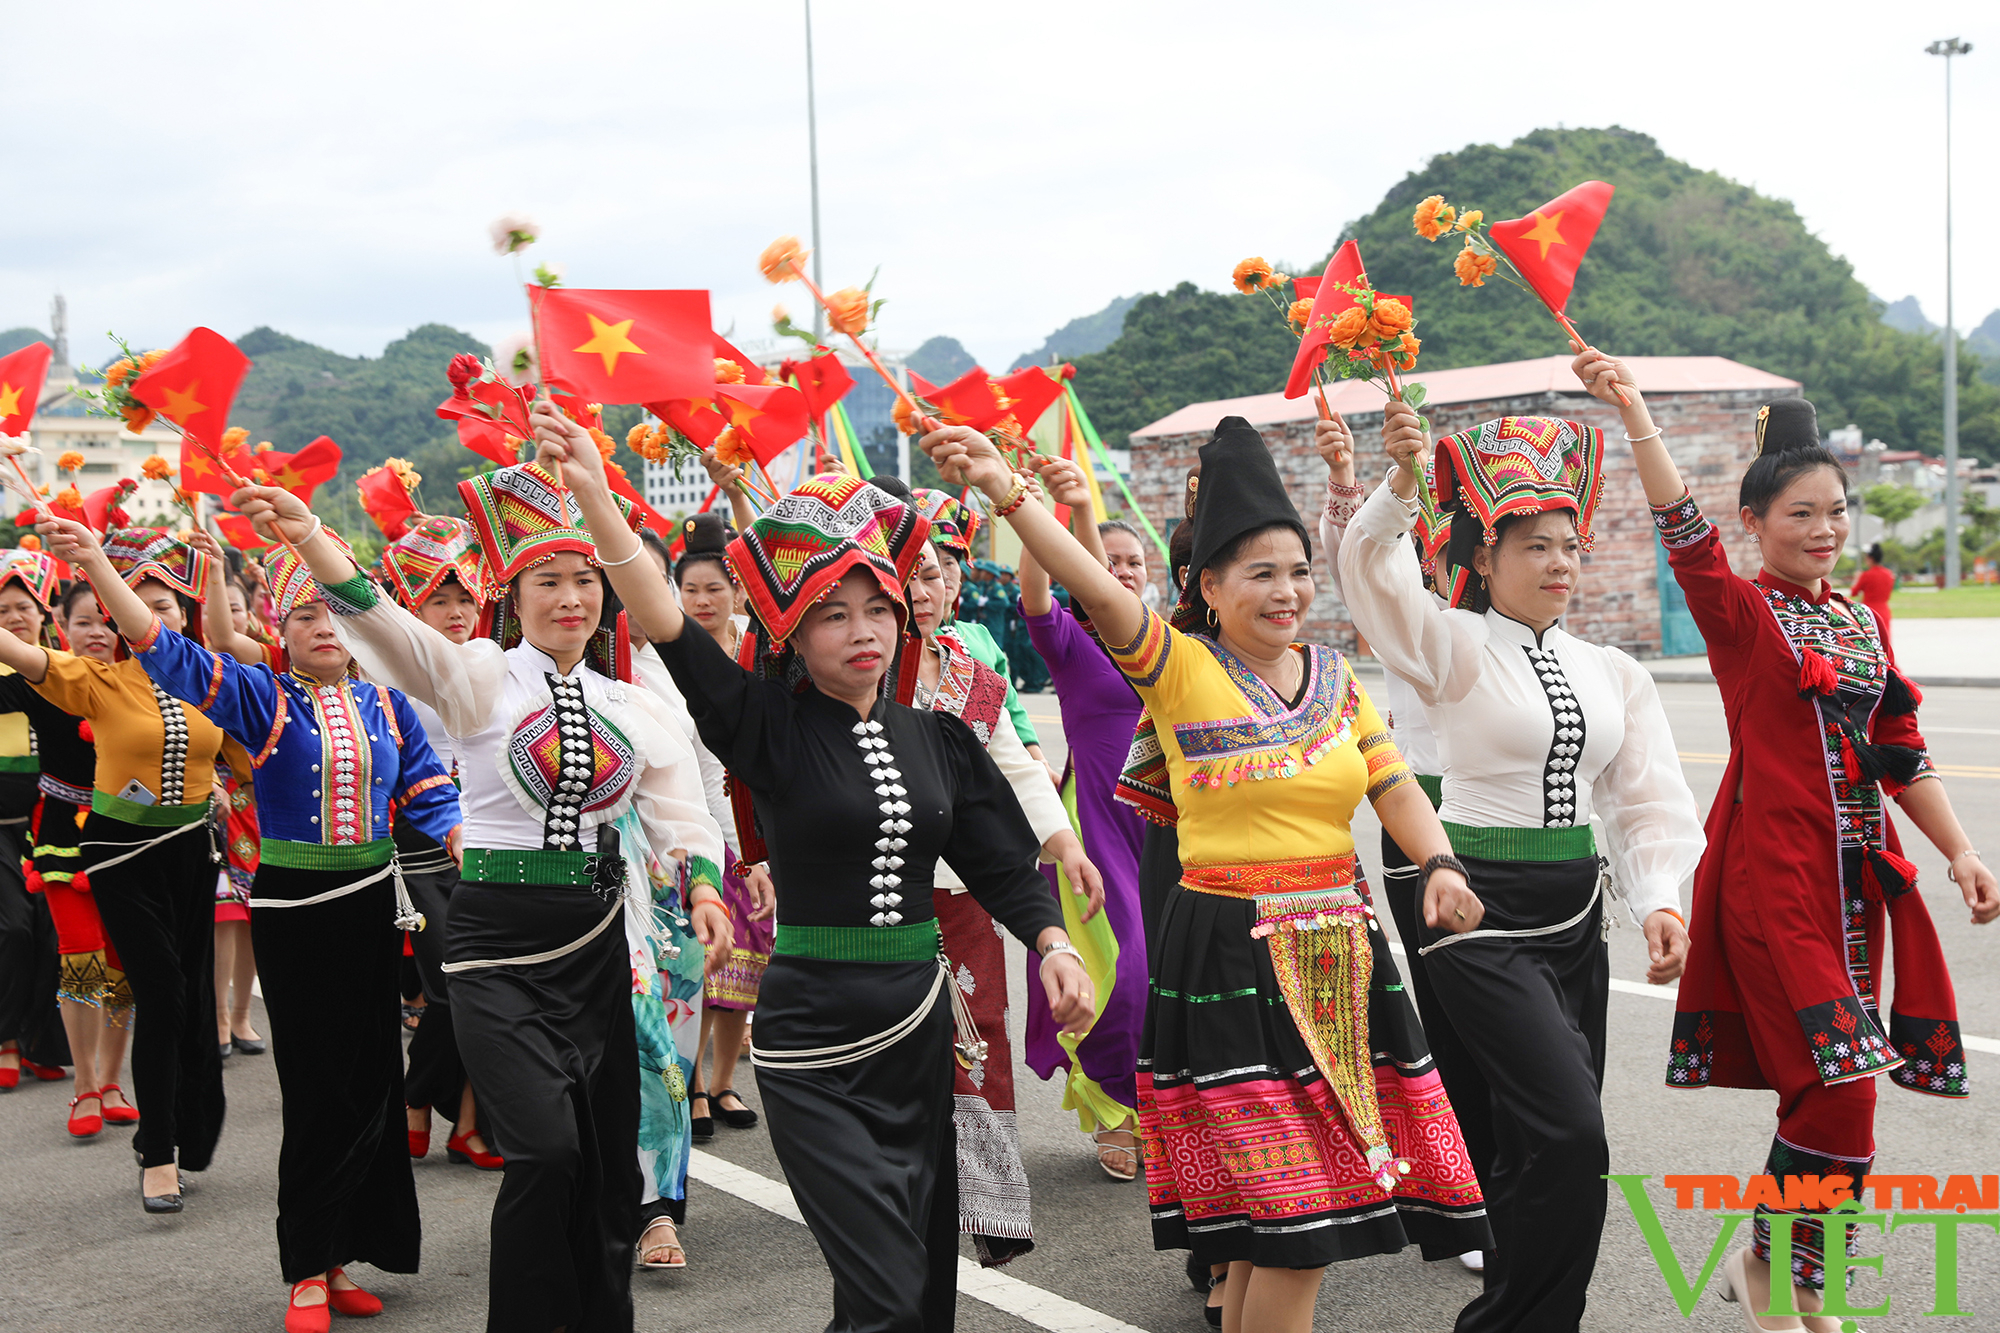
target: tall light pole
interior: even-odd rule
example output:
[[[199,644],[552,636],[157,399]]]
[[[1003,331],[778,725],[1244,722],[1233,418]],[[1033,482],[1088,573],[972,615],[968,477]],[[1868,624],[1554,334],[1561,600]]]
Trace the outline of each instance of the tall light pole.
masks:
[[[814,284],[824,291],[821,263],[819,183],[817,160],[816,103],[812,43],[811,0],[804,0],[806,63],[808,90],[809,159],[810,163],[812,258]],[[824,311],[816,300],[814,304],[814,331],[816,342],[824,339]]]
[[[1957,38],[1938,40],[1926,48],[1927,53],[1945,58],[1945,165],[1946,293],[1944,337],[1944,458],[1945,462],[1944,585],[1946,589],[1956,588],[1960,583],[1959,499],[1957,377],[1956,336],[1953,306],[1951,168],[1951,57],[1970,53],[1971,45]]]

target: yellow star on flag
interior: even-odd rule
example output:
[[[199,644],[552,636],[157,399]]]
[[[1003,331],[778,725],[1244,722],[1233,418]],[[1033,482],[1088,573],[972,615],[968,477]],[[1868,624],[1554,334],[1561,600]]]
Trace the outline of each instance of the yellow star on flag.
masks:
[[[186,426],[189,418],[209,409],[197,400],[200,380],[191,380],[185,389],[162,388],[162,395],[165,400],[162,412],[178,424]]]
[[[757,409],[742,401],[731,398],[725,400],[729,405],[730,424],[740,431],[744,430],[753,419],[766,413],[761,409]]]
[[[305,478],[293,465],[288,463],[271,476],[269,484],[288,491],[292,490],[304,482]]]
[[[1551,245],[1567,245],[1566,241],[1560,233],[1559,225],[1564,215],[1564,210],[1545,217],[1539,210],[1530,215],[1536,220],[1536,226],[1521,235],[1523,240],[1539,242],[1541,248],[1539,258],[1545,260]]]
[[[593,314],[586,312],[592,331],[592,336],[588,341],[572,350],[579,353],[592,353],[600,355],[606,376],[615,375],[617,360],[621,354],[646,355],[646,350],[631,342],[627,335],[635,320],[629,319],[610,324]]]
[[[18,414],[20,400],[24,391],[23,387],[0,382],[0,418],[10,417]]]

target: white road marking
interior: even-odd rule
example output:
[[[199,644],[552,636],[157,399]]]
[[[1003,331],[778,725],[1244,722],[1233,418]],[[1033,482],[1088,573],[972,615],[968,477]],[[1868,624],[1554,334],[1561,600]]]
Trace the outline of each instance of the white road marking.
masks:
[[[1037,1327],[1057,1333],[1145,1333],[1141,1329],[1070,1300],[994,1270],[985,1270],[968,1260],[959,1259],[958,1291]],[[794,1222],[804,1222],[789,1187],[699,1148],[691,1150],[688,1175],[692,1178]]]

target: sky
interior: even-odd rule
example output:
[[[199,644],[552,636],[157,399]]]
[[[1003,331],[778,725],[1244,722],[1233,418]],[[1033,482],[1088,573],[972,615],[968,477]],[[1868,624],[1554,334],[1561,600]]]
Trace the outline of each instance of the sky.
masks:
[[[1430,156],[1551,126],[1622,126],[1652,135],[1667,153],[1783,198],[1884,299],[1915,294],[1934,323],[1944,319],[1944,63],[1923,47],[1956,35],[1976,49],[1954,61],[1958,326],[1966,329],[2000,305],[1987,221],[2000,209],[2000,7],[1988,3],[1659,3],[1604,7],[1291,3],[960,3],[822,0],[814,6],[823,274],[830,289],[877,278],[882,346],[901,349],[949,333],[993,369],[1115,297],[1190,281],[1219,290],[1245,254],[1307,264]],[[169,0],[96,24],[51,4],[11,8],[0,137],[0,327],[47,327],[50,295],[67,296],[73,357],[101,363],[111,328],[139,345],[165,345],[200,323],[234,337],[262,324],[351,355],[373,355],[416,324],[442,321],[494,342],[526,327],[525,301],[486,233],[503,212],[530,214],[543,232],[529,259],[561,265],[570,286],[709,288],[716,327],[748,341],[767,336],[774,301],[809,316],[803,289],[765,284],[753,261],[772,238],[811,235],[802,0],[349,3],[254,4]]]

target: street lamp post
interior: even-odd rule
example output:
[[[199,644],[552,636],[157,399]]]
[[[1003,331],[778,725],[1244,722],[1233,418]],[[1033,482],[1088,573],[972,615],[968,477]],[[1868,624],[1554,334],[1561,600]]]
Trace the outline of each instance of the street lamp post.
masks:
[[[819,183],[817,156],[816,107],[810,0],[804,0],[804,15],[808,93],[809,156],[810,167],[812,256],[814,285],[824,290],[821,262]],[[824,310],[814,301],[814,333],[816,341],[824,338]]]
[[[1944,457],[1945,461],[1944,586],[1949,589],[1958,587],[1960,580],[1959,504],[1960,490],[1958,458],[1957,361],[1952,279],[1951,130],[1951,57],[1968,54],[1972,45],[1957,38],[1939,40],[1926,47],[1927,53],[1945,58],[1945,180],[1946,278],[1944,344]]]

